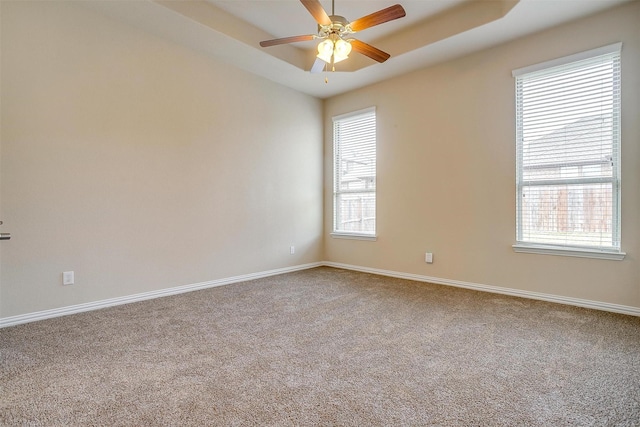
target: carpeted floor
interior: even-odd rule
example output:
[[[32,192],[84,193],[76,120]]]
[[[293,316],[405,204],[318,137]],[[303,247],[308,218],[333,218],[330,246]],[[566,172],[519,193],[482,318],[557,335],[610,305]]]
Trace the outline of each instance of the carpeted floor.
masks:
[[[343,426],[437,425],[442,426],[640,426],[640,318],[329,268],[318,268],[231,285],[7,328],[0,330],[0,425],[78,425],[185,426],[306,425]]]

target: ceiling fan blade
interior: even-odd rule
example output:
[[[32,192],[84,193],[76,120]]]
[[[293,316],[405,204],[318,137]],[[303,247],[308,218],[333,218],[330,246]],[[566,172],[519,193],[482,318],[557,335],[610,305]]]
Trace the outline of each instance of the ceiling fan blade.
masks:
[[[371,14],[355,20],[350,25],[351,29],[355,32],[359,31],[393,20],[403,17],[407,14],[401,5],[397,4],[381,10],[380,10]]]
[[[316,58],[315,62],[310,70],[311,73],[320,73],[324,70],[326,63],[326,62],[319,58]]]
[[[300,0],[303,5],[304,5],[317,22],[319,24],[323,26],[327,26],[333,23],[320,3],[319,0]]]
[[[348,41],[350,42],[353,50],[371,58],[378,62],[382,63],[389,59],[391,55],[385,52],[366,43],[356,39],[352,39]]]
[[[263,41],[260,42],[260,46],[265,47],[296,42],[307,41],[315,39],[318,36],[314,35],[300,35],[298,36],[294,36],[288,37],[269,40]]]

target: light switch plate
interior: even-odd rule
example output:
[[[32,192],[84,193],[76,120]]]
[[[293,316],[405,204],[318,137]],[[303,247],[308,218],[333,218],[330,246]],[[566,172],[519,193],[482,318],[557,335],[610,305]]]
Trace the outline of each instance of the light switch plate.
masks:
[[[74,284],[74,271],[66,271],[68,272],[63,272],[63,285],[70,285]]]

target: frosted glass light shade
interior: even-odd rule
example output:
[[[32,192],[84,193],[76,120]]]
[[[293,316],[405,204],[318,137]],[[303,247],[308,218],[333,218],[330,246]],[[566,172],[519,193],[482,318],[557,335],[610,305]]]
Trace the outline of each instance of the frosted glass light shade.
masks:
[[[351,44],[344,40],[340,39],[335,42],[335,48],[333,53],[334,55],[334,64],[348,58],[349,53],[351,52]]]
[[[332,40],[327,39],[318,44],[318,53],[317,57],[328,63],[331,63],[331,57],[334,52],[334,44]]]

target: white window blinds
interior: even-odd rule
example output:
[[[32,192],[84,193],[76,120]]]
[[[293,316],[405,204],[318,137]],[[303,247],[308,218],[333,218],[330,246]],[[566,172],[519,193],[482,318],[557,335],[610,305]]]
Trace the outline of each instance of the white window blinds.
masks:
[[[524,243],[615,251],[620,249],[620,90],[621,82],[620,57],[621,43],[513,72],[516,79],[517,195],[517,242]]]
[[[334,233],[339,233],[372,236],[376,233],[376,118],[375,107],[339,116],[333,118],[334,144]]]

